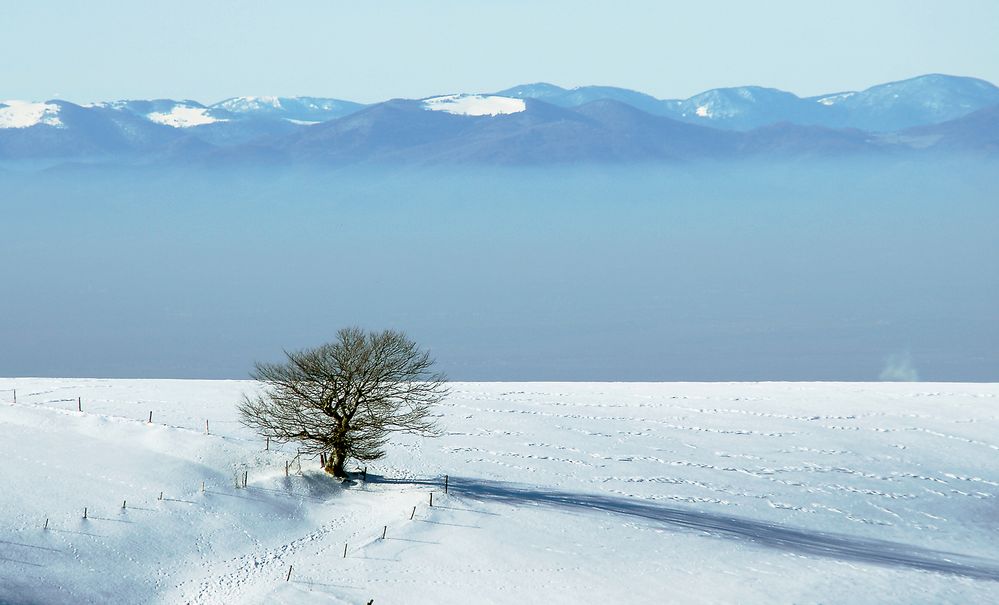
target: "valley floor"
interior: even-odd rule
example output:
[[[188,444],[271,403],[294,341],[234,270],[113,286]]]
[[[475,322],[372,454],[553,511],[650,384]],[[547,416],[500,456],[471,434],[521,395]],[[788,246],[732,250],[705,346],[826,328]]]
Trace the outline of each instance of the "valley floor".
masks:
[[[429,441],[403,436],[391,445],[386,459],[368,466],[366,478],[342,485],[321,473],[318,461],[296,456],[294,445],[269,445],[239,424],[234,405],[256,385],[238,381],[54,379],[0,379],[0,605],[103,603],[518,603],[999,603],[999,384],[859,383],[456,383],[440,412],[444,436]]]

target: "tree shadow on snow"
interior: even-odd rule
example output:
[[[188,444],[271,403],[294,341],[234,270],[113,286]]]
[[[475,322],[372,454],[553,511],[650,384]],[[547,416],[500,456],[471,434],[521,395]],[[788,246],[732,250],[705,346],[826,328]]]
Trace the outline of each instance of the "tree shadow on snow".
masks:
[[[443,478],[426,479],[412,478],[390,478],[373,473],[367,473],[366,483],[376,483],[395,484],[414,485],[439,486],[443,490]]]
[[[999,581],[999,563],[971,556],[928,549],[902,543],[804,529],[729,515],[663,505],[628,498],[578,492],[570,492],[469,478],[450,477],[452,491],[482,500],[517,505],[528,503],[568,510],[595,510],[653,521],[667,526],[706,533],[715,537],[741,541],[772,549],[845,561],[950,574],[980,580]]]

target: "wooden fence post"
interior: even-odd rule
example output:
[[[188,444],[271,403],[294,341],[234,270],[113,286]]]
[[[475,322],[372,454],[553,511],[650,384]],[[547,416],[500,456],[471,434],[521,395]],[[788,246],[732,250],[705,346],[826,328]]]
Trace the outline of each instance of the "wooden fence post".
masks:
[[[286,578],[286,582],[289,581],[292,573],[293,566],[291,565],[290,564],[289,569]]]
[[[446,495],[448,492],[448,480],[449,478],[447,474],[445,476],[444,489]]]
[[[78,412],[82,412],[82,398],[80,397],[78,397]]]
[[[383,534],[382,534],[381,538],[383,541],[386,537],[387,529],[387,525],[385,526],[383,526]]]
[[[343,553],[343,558],[345,559],[347,555],[348,544],[346,543],[345,542]]]
[[[430,507],[433,507],[433,492],[430,492],[429,503]]]
[[[150,423],[152,423],[153,412],[151,411],[149,412],[148,423],[152,424]]]
[[[416,506],[414,506],[411,513],[410,520],[413,520],[414,516],[415,516]]]

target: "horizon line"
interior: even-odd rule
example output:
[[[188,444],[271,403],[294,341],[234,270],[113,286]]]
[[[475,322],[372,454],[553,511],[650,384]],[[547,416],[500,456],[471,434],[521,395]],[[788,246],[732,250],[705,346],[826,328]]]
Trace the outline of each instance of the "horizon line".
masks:
[[[309,98],[349,102],[369,106],[396,100],[422,100],[457,94],[501,96],[500,93],[519,87],[542,85],[555,87],[567,92],[590,88],[607,88],[639,93],[659,101],[685,101],[709,92],[724,90],[755,88],[785,92],[803,100],[815,99],[842,94],[865,92],[874,88],[906,82],[923,78],[938,76],[949,78],[976,80],[998,88],[997,84],[987,79],[976,76],[951,74],[940,72],[927,72],[904,78],[876,83],[865,88],[833,91],[812,95],[802,96],[795,92],[777,87],[758,84],[745,84],[715,87],[706,89],[687,97],[657,97],[639,89],[609,84],[586,84],[568,87],[548,81],[522,82],[494,91],[464,91],[440,93],[428,96],[418,97],[395,96],[372,102],[354,101],[346,97],[334,96],[318,96],[309,94],[293,95],[256,94],[228,96],[220,100],[208,103],[189,97],[183,98],[161,97],[122,97],[111,99],[93,99],[85,101],[76,101],[57,93],[45,99],[34,98],[28,99],[9,97],[0,100],[0,104],[11,102],[44,103],[57,101],[70,103],[80,106],[102,103],[138,101],[169,101],[194,102],[209,108],[231,100],[240,99],[296,99]]]

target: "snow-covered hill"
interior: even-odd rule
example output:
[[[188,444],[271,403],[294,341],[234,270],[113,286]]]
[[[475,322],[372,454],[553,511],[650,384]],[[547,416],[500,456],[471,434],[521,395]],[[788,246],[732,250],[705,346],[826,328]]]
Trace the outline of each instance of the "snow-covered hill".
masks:
[[[500,96],[457,94],[424,99],[422,102],[425,109],[433,111],[442,111],[456,115],[479,116],[490,116],[503,115],[522,112],[526,110],[526,103],[521,99]]]
[[[238,424],[233,404],[253,383],[228,381],[0,379],[0,477],[0,603],[377,603],[986,603],[999,601],[999,529],[995,522],[999,487],[999,385],[947,384],[746,383],[737,384],[456,383],[440,414],[445,436],[428,442],[404,437],[393,443],[386,461],[368,466],[368,480],[342,486],[320,473],[317,461],[297,459],[293,446],[269,446]]]
[[[834,110],[836,116],[825,123],[830,126],[846,126],[863,130],[886,132],[944,122],[960,118],[979,110],[999,104],[999,88],[986,81],[974,78],[961,78],[939,74],[930,74],[906,80],[878,85],[856,93],[826,97],[819,101]]]
[[[47,103],[37,103],[13,100],[0,101],[0,129],[27,128],[41,124],[52,126],[63,126],[59,117],[59,105]]]

